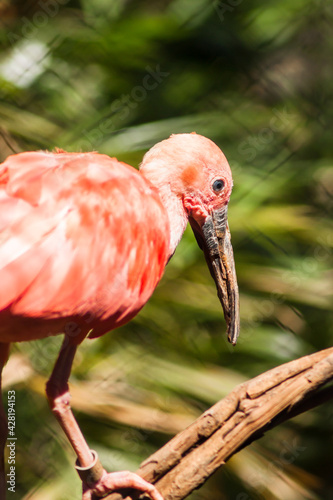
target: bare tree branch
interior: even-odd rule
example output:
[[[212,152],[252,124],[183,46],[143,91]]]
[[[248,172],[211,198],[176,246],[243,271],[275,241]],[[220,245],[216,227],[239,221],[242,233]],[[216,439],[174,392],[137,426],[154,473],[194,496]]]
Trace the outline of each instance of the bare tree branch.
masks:
[[[226,397],[205,412],[187,428],[178,434],[159,450],[143,462],[137,472],[140,476],[156,485],[166,500],[181,500],[203,484],[207,479],[235,453],[263,435],[265,431],[296,415],[314,407],[333,397],[333,386],[323,388],[333,377],[333,347],[279,366],[254,378],[238,386]],[[108,494],[106,500],[137,499],[139,494],[126,492],[122,495],[118,493]]]

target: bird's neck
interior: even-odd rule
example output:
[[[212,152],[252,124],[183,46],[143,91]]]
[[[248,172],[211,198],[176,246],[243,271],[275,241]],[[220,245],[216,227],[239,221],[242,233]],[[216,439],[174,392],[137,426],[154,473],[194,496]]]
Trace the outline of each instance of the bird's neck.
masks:
[[[143,163],[140,168],[140,173],[156,188],[169,220],[170,239],[169,250],[169,258],[172,256],[183,234],[187,224],[188,219],[181,198],[172,190],[168,179],[163,179],[158,169],[153,168],[149,168],[150,166]]]
[[[173,255],[175,251],[177,246],[181,239],[185,230],[188,220],[182,201],[176,194],[172,192],[168,183],[157,187],[160,197],[168,215],[170,231],[170,237],[169,258]]]

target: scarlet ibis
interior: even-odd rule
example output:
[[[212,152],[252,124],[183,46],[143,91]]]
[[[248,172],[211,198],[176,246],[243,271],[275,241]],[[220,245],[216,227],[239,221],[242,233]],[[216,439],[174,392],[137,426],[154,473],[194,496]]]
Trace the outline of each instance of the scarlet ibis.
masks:
[[[98,153],[28,152],[10,156],[0,167],[0,369],[8,359],[9,343],[42,338],[63,333],[64,341],[46,389],[51,408],[68,438],[77,456],[77,469],[83,482],[83,499],[87,500],[117,489],[130,487],[149,494],[153,500],[163,500],[156,488],[129,471],[108,473],[101,467],[96,452],[90,450],[70,409],[68,381],[77,346],[86,338],[96,338],[127,322],[137,314],[152,294],[189,221],[215,282],[226,320],[229,341],[235,345],[239,331],[239,310],[238,289],[227,217],[227,209],[232,187],[232,176],[227,160],[217,145],[203,136],[193,133],[174,135],[156,145],[145,154],[139,171],[113,158]],[[1,446],[5,446],[7,425],[3,407],[1,413]],[[6,484],[2,478],[2,490]]]

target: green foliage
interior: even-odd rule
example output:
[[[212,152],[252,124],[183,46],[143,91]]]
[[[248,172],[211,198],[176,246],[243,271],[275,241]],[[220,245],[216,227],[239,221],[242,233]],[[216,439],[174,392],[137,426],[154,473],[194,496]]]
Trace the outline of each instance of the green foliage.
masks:
[[[174,434],[239,383],[274,366],[332,345],[332,257],[333,235],[331,222],[333,185],[331,124],[332,120],[332,9],[329,1],[208,1],[160,0],[156,2],[47,0],[43,2],[5,2],[0,7],[0,113],[1,127],[12,135],[10,140],[0,142],[2,159],[10,153],[10,145],[18,144],[21,149],[97,150],[137,166],[148,147],[173,133],[195,131],[216,141],[228,157],[234,176],[234,190],[228,211],[241,297],[241,336],[236,349],[226,343],[221,307],[202,254],[188,229],[152,299],[132,323],[95,341],[85,341],[80,348],[71,379],[74,391],[73,406],[89,443],[110,469],[133,468]],[[332,471],[332,405],[327,404],[275,429],[258,442],[236,456],[191,499],[327,500],[333,496]],[[61,500],[79,498],[79,483],[71,466],[74,457],[49,410],[43,395],[44,378],[48,376],[60,342],[58,338],[14,346],[14,352],[33,367],[28,376],[17,381],[18,442],[16,498]]]

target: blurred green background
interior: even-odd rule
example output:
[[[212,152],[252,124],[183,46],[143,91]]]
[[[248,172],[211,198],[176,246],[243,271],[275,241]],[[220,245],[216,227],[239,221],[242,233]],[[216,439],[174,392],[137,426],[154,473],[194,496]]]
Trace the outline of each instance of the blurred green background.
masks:
[[[0,1],[0,152],[1,160],[13,152],[38,149],[99,150],[137,167],[148,147],[174,133],[195,131],[212,139],[224,150],[233,171],[234,185],[229,214],[241,299],[241,338],[235,348],[227,344],[222,311],[202,254],[188,229],[155,294],[140,314],[128,325],[97,340],[84,342],[79,349],[71,379],[73,409],[92,449],[96,449],[109,470],[134,469],[145,458],[241,382],[275,366],[332,345],[332,257],[333,233],[330,218],[333,206],[332,131],[333,120],[332,3],[318,0],[270,1],[248,0],[157,0],[153,1],[99,0]],[[333,404],[327,404],[278,427],[233,458],[198,491],[190,495],[192,500],[327,500],[333,498]],[[28,500],[72,500],[80,498],[80,483],[73,468],[74,456],[47,405],[43,389],[62,339],[54,338],[14,346],[5,375],[6,389],[16,389],[17,431],[17,492],[9,497]]]

